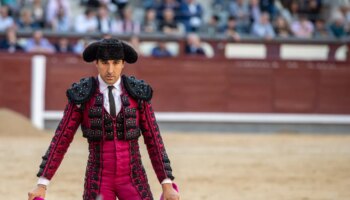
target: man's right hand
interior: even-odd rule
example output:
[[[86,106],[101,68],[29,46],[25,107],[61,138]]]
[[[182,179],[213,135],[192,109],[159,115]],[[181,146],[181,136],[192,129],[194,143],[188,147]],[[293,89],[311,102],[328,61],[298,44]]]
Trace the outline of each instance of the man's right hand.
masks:
[[[35,189],[32,190],[34,191],[28,192],[28,200],[32,200],[36,197],[38,197],[45,198],[46,190],[46,186],[42,185],[38,185]]]

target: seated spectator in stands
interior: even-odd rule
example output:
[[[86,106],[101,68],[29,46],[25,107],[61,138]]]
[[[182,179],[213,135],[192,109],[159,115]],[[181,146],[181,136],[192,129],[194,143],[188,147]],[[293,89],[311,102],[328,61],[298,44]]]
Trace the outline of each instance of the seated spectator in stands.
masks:
[[[242,31],[240,31],[238,26],[237,28],[237,24],[236,19],[234,16],[230,16],[228,19],[227,24],[224,28],[225,33],[227,36],[235,41],[239,41],[241,37],[240,38],[240,33],[244,32]]]
[[[72,25],[74,24],[70,19],[71,10],[70,9],[69,1],[67,0],[48,0],[46,6],[46,23],[48,27],[55,31],[65,32],[70,30]]]
[[[96,14],[94,10],[90,8],[87,8],[85,12],[77,17],[75,21],[75,25],[74,28],[76,32],[81,33],[92,33],[97,32],[98,24]]]
[[[180,7],[179,19],[185,26],[187,32],[196,32],[202,24],[202,20],[203,10],[202,6],[195,0],[184,0]]]
[[[158,22],[156,18],[156,11],[153,9],[151,8],[147,10],[145,14],[144,20],[142,24],[142,31],[146,33],[154,33],[158,31],[158,26],[159,26]]]
[[[167,49],[166,44],[164,41],[159,41],[156,46],[152,49],[152,53],[150,54],[154,57],[159,57],[157,58],[161,57],[163,58],[166,57],[172,57],[172,56],[169,50]]]
[[[258,0],[250,0],[249,3],[249,11],[250,19],[251,23],[258,22],[260,19],[261,14],[260,3],[259,5],[260,1]]]
[[[31,10],[27,8],[23,8],[20,13],[20,18],[17,23],[19,29],[23,31],[24,30],[31,31],[40,28],[40,25],[33,19]]]
[[[292,22],[298,20],[299,14],[299,9],[300,11],[298,0],[293,0],[290,2],[285,4],[288,4],[288,7],[282,11],[281,10],[281,15],[287,20],[288,24],[292,24]]]
[[[249,9],[247,2],[244,0],[239,0],[233,1],[231,0],[229,6],[229,12],[230,16],[234,16],[236,18],[237,26],[238,28],[242,30],[246,33],[248,33],[249,28],[250,24],[250,20]]]
[[[112,35],[108,33],[103,33],[101,38],[104,39],[111,39],[112,37]]]
[[[140,23],[132,19],[132,10],[130,7],[126,7],[128,8],[125,8],[123,13],[124,19],[118,19],[118,18],[112,22],[112,32],[114,33],[121,34],[125,33],[132,34],[138,34],[140,33],[141,27]]]
[[[204,56],[206,55],[204,49],[202,47],[201,41],[199,36],[198,35],[194,33],[191,33],[187,35],[186,42],[185,51],[186,55],[197,55]]]
[[[304,14],[310,21],[315,22],[318,17],[320,16],[322,7],[322,1],[320,0],[307,0],[302,2],[302,6],[300,12]]]
[[[174,18],[174,14],[173,10],[169,9],[165,9],[163,15],[163,20],[160,22],[159,29],[162,33],[172,35],[177,35],[181,34],[181,32],[180,28],[178,24],[175,20]]]
[[[24,48],[26,52],[37,53],[54,53],[55,51],[54,47],[47,39],[43,37],[43,34],[41,30],[37,30],[33,32],[33,34],[32,38],[28,39]]]
[[[112,29],[112,20],[110,16],[108,8],[104,5],[103,5],[98,8],[98,15],[97,19],[98,23],[98,31],[102,33],[110,33]]]
[[[317,38],[329,38],[333,37],[333,35],[330,29],[326,24],[325,20],[321,19],[317,19],[315,22],[315,26],[314,37]]]
[[[139,55],[142,55],[142,52],[140,50],[140,38],[136,35],[132,35],[129,40],[130,45],[132,46]]]
[[[260,8],[262,12],[266,12],[269,13],[270,18],[274,19],[275,13],[275,0],[260,0]]]
[[[81,56],[84,50],[90,43],[95,42],[95,40],[93,40],[87,37],[84,37],[77,41],[77,42],[73,47],[73,49],[74,53]]]
[[[176,0],[163,0],[161,4],[160,2],[157,7],[157,18],[160,20],[164,20],[164,11],[168,9],[170,9],[172,10],[174,14],[174,19],[175,17],[175,13],[177,16],[180,8],[180,2],[179,2]]]
[[[253,24],[251,31],[252,35],[256,36],[260,38],[268,39],[268,40],[273,38],[274,36],[275,38],[275,32],[271,23],[270,22],[269,14],[267,12],[263,12],[261,15],[260,21]]]
[[[70,31],[71,27],[71,25],[70,20],[68,16],[65,12],[67,12],[63,9],[60,9],[56,14],[56,16],[49,22],[48,23],[48,27],[51,27],[52,30],[56,32],[66,32]]]
[[[119,15],[123,20],[125,17],[125,10],[127,7],[129,3],[129,0],[111,0],[113,4],[114,3],[117,6],[119,14]]]
[[[13,19],[9,14],[9,8],[6,6],[1,6],[0,9],[0,31],[6,31],[6,30],[14,25],[14,21]]]
[[[223,28],[220,24],[220,19],[218,15],[212,15],[208,22],[209,23],[204,24],[201,28],[200,32],[203,34],[205,34],[211,37],[215,37],[218,34],[222,32]]]
[[[341,38],[345,36],[346,36],[345,21],[344,16],[342,15],[337,15],[339,16],[335,16],[330,25],[330,29],[333,35],[337,38]]]
[[[274,21],[274,30],[276,34],[277,37],[286,38],[290,37],[291,35],[291,31],[287,22],[282,16],[278,16]]]
[[[58,42],[54,46],[57,53],[71,53],[75,50],[73,50],[73,46],[70,44],[68,39],[66,38],[60,38]]]
[[[33,2],[31,4],[30,8],[33,15],[33,20],[38,24],[40,28],[44,28],[45,26],[45,13],[43,4],[42,0],[33,0]]]
[[[291,25],[291,30],[294,36],[298,38],[310,38],[313,36],[314,28],[314,27],[311,21],[307,19],[305,15],[300,15],[299,20],[294,21]]]
[[[4,50],[10,53],[13,53],[17,51],[22,51],[23,49],[23,47],[22,46],[18,44],[17,40],[16,29],[13,27],[11,27],[6,30],[6,38],[0,42],[0,49],[3,50]]]
[[[9,10],[10,16],[14,17],[14,21],[16,21],[15,17],[18,16],[20,10],[23,6],[21,1],[17,0],[0,0],[0,5],[3,6],[7,6]]]

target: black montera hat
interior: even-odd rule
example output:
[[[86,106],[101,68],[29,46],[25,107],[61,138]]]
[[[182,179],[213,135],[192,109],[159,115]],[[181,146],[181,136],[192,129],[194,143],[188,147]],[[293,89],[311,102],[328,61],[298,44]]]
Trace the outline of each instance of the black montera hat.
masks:
[[[122,59],[131,64],[136,62],[138,58],[138,55],[134,48],[132,47],[128,44],[124,42],[117,39],[102,39],[102,40],[95,42],[92,43],[86,47],[83,53],[83,57],[84,61],[88,62],[92,62],[97,59],[110,60],[117,60]]]

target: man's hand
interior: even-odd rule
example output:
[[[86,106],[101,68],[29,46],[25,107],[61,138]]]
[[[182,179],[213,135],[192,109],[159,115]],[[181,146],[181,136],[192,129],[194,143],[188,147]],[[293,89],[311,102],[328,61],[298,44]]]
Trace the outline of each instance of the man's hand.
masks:
[[[163,194],[163,196],[164,200],[179,200],[180,198],[180,197],[177,191],[176,192],[174,188],[173,188],[171,183],[164,183],[166,184],[162,184]]]
[[[28,192],[28,200],[32,200],[36,197],[38,197],[45,198],[46,190],[46,186],[44,185],[40,185],[40,184],[34,189],[32,190],[34,191]]]

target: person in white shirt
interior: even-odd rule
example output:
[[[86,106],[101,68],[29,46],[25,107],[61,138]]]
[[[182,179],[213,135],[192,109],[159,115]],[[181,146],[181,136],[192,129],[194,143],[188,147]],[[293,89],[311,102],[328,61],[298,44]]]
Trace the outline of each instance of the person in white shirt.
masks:
[[[95,11],[88,7],[84,13],[84,14],[77,16],[74,28],[76,32],[81,33],[92,33],[97,32],[98,28],[98,23]]]
[[[10,16],[9,15],[9,10],[7,6],[1,6],[0,9],[0,31],[6,31],[6,30],[14,25],[14,21],[12,17]]]
[[[111,32],[112,20],[110,16],[110,14],[108,8],[105,6],[103,5],[99,7],[98,12],[98,18],[97,16],[98,24],[98,28],[99,32],[104,33],[109,33]]]
[[[261,14],[261,17],[259,22],[255,22],[252,27],[252,29],[251,31],[253,35],[258,37],[261,38],[269,40],[275,37],[275,32],[272,25],[270,21],[270,17],[268,13],[266,12],[265,12]]]
[[[85,180],[83,200],[93,200],[97,198],[105,200],[149,200],[153,199],[148,183],[146,174],[141,161],[138,140],[142,133],[155,172],[163,190],[163,196],[165,200],[179,200],[179,195],[174,188],[172,170],[170,163],[154,114],[150,101],[152,97],[153,91],[150,85],[143,81],[131,76],[121,75],[126,61],[131,64],[137,61],[138,56],[135,50],[128,44],[116,39],[104,39],[90,44],[83,52],[83,59],[87,62],[95,62],[98,73],[97,77],[82,78],[79,83],[74,83],[67,91],[68,102],[64,114],[47,151],[43,158],[38,175],[38,186],[28,194],[28,200],[32,200],[36,197],[45,197],[47,186],[57,170],[72,140],[77,129],[80,125],[83,133],[89,144],[89,156]]]
[[[122,19],[120,19],[116,18],[112,24],[112,33],[122,34],[124,33],[135,34],[139,34],[141,30],[141,24],[133,19],[132,13],[132,9],[129,7],[128,7],[123,10],[123,14],[124,18]]]

